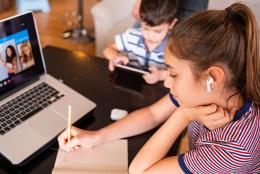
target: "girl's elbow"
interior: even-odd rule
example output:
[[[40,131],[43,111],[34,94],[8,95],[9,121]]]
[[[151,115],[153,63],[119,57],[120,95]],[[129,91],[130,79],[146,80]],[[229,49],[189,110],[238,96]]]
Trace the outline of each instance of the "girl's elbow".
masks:
[[[129,174],[142,174],[144,173],[134,169],[131,169],[129,167],[129,172],[128,170]]]
[[[132,164],[129,166],[129,174],[144,174],[144,171],[141,170],[136,166]]]

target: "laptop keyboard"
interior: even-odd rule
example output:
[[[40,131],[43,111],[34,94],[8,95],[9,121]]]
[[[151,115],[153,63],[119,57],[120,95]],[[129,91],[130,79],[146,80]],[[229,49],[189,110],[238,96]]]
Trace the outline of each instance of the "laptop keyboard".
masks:
[[[43,81],[42,83],[27,91],[10,101],[0,106],[0,135],[4,135],[4,134],[12,129],[35,114],[58,100],[64,96],[65,95],[61,93]]]

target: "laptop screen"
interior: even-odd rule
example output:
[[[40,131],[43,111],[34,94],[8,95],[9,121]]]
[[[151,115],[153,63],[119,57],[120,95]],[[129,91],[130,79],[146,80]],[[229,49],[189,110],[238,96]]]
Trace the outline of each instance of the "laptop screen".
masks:
[[[40,49],[35,26],[32,13],[28,13],[12,18],[6,20],[0,21],[0,99],[5,94],[10,92],[37,78],[40,74],[44,73],[44,68]]]

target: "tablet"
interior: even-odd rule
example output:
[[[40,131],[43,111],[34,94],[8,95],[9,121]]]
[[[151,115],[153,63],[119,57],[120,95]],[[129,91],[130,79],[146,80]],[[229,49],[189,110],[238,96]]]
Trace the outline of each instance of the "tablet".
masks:
[[[128,65],[116,64],[115,66],[124,70],[131,71],[139,74],[143,74],[144,75],[149,74],[149,72],[145,70],[135,66],[127,64]]]

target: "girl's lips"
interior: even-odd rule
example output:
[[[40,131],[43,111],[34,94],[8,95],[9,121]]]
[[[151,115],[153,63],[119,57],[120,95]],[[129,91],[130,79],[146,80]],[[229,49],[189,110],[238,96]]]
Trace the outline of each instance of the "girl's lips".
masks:
[[[173,97],[178,103],[179,105],[180,103],[180,102],[178,98],[178,97],[171,92],[170,92]]]
[[[173,97],[176,98],[178,97],[172,92],[170,92]]]

